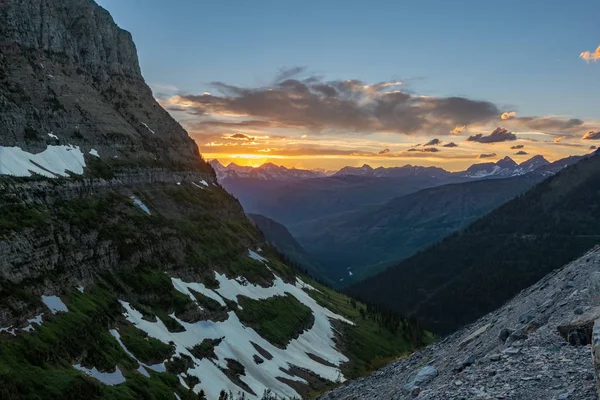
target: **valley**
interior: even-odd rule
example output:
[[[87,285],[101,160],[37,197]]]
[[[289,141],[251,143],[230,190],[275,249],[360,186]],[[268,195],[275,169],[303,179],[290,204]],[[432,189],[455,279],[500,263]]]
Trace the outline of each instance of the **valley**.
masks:
[[[600,398],[600,161],[598,118],[587,97],[595,88],[590,69],[600,57],[600,49],[566,57],[558,50],[574,47],[564,36],[576,38],[579,27],[566,23],[568,14],[588,28],[592,8],[560,7],[560,23],[548,17],[550,6],[536,7],[537,20],[509,5],[492,13],[484,3],[470,9],[438,2],[439,20],[419,2],[370,10],[371,4],[264,3],[147,2],[143,5],[114,0],[0,0],[0,400],[399,400],[418,399],[591,400]],[[530,57],[517,68],[498,67],[501,59],[519,63],[520,41],[509,35],[527,25],[527,37],[543,32],[541,44],[528,40],[521,50]],[[467,55],[481,54],[475,35],[485,45],[498,42],[492,66]],[[568,72],[585,91],[569,92],[563,81],[551,77]],[[499,41],[490,25],[505,26],[512,26]],[[557,40],[546,50],[549,25]],[[534,56],[535,49],[544,49],[544,65]],[[442,62],[431,62],[432,47]],[[472,34],[478,20],[487,26]],[[456,25],[466,15],[473,24]]]

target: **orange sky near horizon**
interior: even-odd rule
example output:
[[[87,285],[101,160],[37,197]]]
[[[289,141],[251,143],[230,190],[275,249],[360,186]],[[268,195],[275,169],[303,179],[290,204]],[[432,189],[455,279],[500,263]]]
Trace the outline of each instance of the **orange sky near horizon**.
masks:
[[[513,109],[487,101],[462,97],[440,97],[419,95],[404,89],[403,83],[395,80],[370,84],[359,80],[330,81],[314,76],[307,76],[303,68],[293,68],[281,72],[269,86],[240,87],[218,82],[214,84],[219,94],[175,94],[157,99],[162,106],[181,123],[198,145],[205,159],[217,159],[224,164],[234,162],[239,165],[256,166],[269,162],[288,167],[334,170],[347,166],[360,166],[364,164],[387,167],[407,165],[438,166],[450,171],[464,170],[474,163],[493,162],[508,156],[520,163],[536,155],[542,155],[551,162],[572,155],[583,155],[593,150],[600,141],[600,121],[561,115],[522,115]]]
[[[211,141],[203,135],[189,132],[197,143],[204,158],[208,160],[218,159],[224,166],[232,162],[238,165],[256,167],[269,162],[290,168],[336,170],[346,166],[360,166],[366,163],[373,167],[391,167],[407,165],[438,166],[450,171],[461,171],[476,163],[494,162],[507,156],[520,163],[538,154],[542,155],[551,162],[572,155],[582,155],[593,151],[593,144],[581,139],[555,142],[552,138],[534,142],[530,138],[544,136],[538,133],[532,134],[516,134],[518,139],[508,142],[488,144],[473,143],[466,141],[467,136],[448,138],[436,147],[438,152],[421,151],[430,147],[422,147],[430,138],[413,136],[411,142],[398,142],[361,138],[348,137],[343,140],[319,137],[313,138],[276,138],[266,137],[240,143],[234,143],[225,136],[220,142]],[[442,147],[449,143],[455,143],[458,147]],[[408,139],[400,137],[395,139]]]

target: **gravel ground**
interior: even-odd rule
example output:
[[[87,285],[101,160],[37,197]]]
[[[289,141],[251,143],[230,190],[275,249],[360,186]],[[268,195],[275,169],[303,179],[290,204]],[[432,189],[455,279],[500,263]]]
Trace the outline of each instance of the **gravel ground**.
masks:
[[[552,400],[564,399],[583,400],[598,399],[590,345],[586,343],[589,332],[581,329],[573,330],[573,324],[592,321],[600,317],[599,294],[597,289],[600,285],[600,249],[596,248],[568,265],[546,277],[536,284],[522,292],[498,310],[485,316],[473,324],[407,358],[386,366],[368,377],[353,381],[321,396],[320,400],[373,399],[427,399],[431,400],[478,399]],[[570,326],[572,345],[559,333],[558,326]]]

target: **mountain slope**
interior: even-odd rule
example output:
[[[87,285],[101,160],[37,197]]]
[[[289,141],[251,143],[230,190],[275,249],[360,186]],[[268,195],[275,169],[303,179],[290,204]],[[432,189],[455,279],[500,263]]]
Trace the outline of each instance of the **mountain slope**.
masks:
[[[131,36],[117,27],[108,13],[90,0],[6,0],[0,5],[0,286],[0,399],[218,399],[222,389],[251,399],[261,398],[267,388],[280,397],[296,397],[324,389],[338,381],[368,373],[379,362],[411,351],[427,338],[414,321],[397,317],[377,311],[312,281],[281,262],[279,253],[266,246],[263,235],[245,215],[239,203],[217,184],[214,171],[201,157],[197,147],[184,130],[154,100],[140,73]]]
[[[305,269],[310,275],[317,279],[325,281],[328,284],[332,283],[322,275],[323,267],[318,265],[284,226],[273,220],[258,214],[248,214],[248,216],[258,227],[264,235],[266,241],[274,246],[279,251],[284,254],[287,259],[301,268]]]
[[[448,179],[441,177],[425,177],[417,176],[395,177],[369,177],[348,175],[299,180],[294,182],[275,180],[247,179],[225,179],[218,181],[226,190],[240,200],[246,212],[264,215],[283,224],[295,235],[302,233],[296,230],[307,221],[343,212],[354,211],[366,206],[380,204],[400,196],[415,192],[422,189],[441,185],[447,183],[464,180],[464,178]]]
[[[598,299],[600,260],[600,250],[596,248],[575,261],[548,275],[534,285],[524,290],[500,308],[484,316],[471,325],[430,346],[386,367],[369,377],[348,383],[318,398],[322,400],[346,400],[376,398],[385,399],[419,398],[434,400],[461,399],[516,399],[520,400],[565,399],[593,400],[598,398],[597,388],[598,376],[593,377],[599,365],[597,356],[598,342],[593,343],[590,353],[590,335],[597,336],[600,325],[594,322],[600,315]]]
[[[435,242],[464,227],[501,204],[522,193],[541,180],[540,176],[531,175],[509,179],[486,180],[441,186],[421,191],[397,198],[381,206],[351,215],[332,217],[328,220],[319,221],[323,229],[313,226],[306,235],[298,238],[309,253],[324,265],[323,272],[336,281],[346,284],[374,275],[392,263],[410,256],[420,249]]]
[[[348,292],[377,303],[389,306],[400,312],[414,313],[436,332],[447,333],[497,307],[520,290],[530,285],[548,273],[580,255],[600,241],[600,210],[597,199],[600,182],[600,157],[596,154],[560,171],[523,195],[505,204],[459,233],[453,235],[378,275],[349,288]]]

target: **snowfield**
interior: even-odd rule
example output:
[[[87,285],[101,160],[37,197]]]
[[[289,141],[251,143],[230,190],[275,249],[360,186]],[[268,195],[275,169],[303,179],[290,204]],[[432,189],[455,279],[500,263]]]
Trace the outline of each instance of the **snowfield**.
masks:
[[[82,174],[86,165],[84,155],[81,151],[78,146],[68,145],[62,145],[58,146],[50,145],[45,150],[40,153],[35,154],[27,152],[18,147],[6,147],[0,146],[0,175],[8,175],[24,177],[30,176],[34,173],[51,178],[55,178],[59,176],[67,177],[69,171],[75,174]]]
[[[245,375],[239,377],[255,394],[245,393],[248,399],[259,399],[265,390],[269,389],[283,398],[301,397],[294,389],[276,378],[280,377],[297,382],[307,383],[304,379],[286,374],[280,369],[287,369],[294,366],[308,370],[325,379],[335,382],[341,382],[345,380],[339,366],[349,360],[335,347],[334,332],[331,320],[337,320],[350,324],[354,323],[320,306],[305,290],[316,290],[298,278],[294,284],[287,283],[277,277],[271,286],[266,288],[248,283],[244,278],[230,279],[224,275],[216,273],[215,277],[219,283],[219,288],[214,290],[209,289],[201,283],[184,281],[178,278],[172,278],[174,288],[197,302],[190,289],[201,293],[225,306],[225,299],[237,302],[240,295],[257,300],[290,294],[313,311],[314,323],[310,329],[291,341],[285,349],[278,348],[261,337],[254,329],[244,326],[233,311],[228,312],[228,319],[222,322],[214,322],[209,320],[189,323],[183,321],[171,314],[174,319],[186,329],[182,332],[171,334],[160,319],[155,322],[144,320],[141,313],[126,302],[120,301],[126,311],[124,315],[127,319],[150,336],[166,343],[173,342],[176,347],[176,354],[184,354],[194,359],[194,367],[185,372],[189,376],[197,376],[201,382],[192,389],[196,392],[204,390],[209,400],[217,399],[221,390],[232,391],[234,394],[243,390],[226,376],[222,369],[227,369],[227,358],[238,360],[245,368]],[[195,358],[189,350],[206,339],[218,339],[224,338],[214,349],[217,360]],[[254,360],[254,355],[260,355],[252,343],[259,346],[272,355],[271,360],[261,356],[264,361],[258,365]],[[309,353],[326,360],[330,365],[321,364],[310,357]],[[266,262],[266,259],[251,251],[252,258],[256,255]]]

